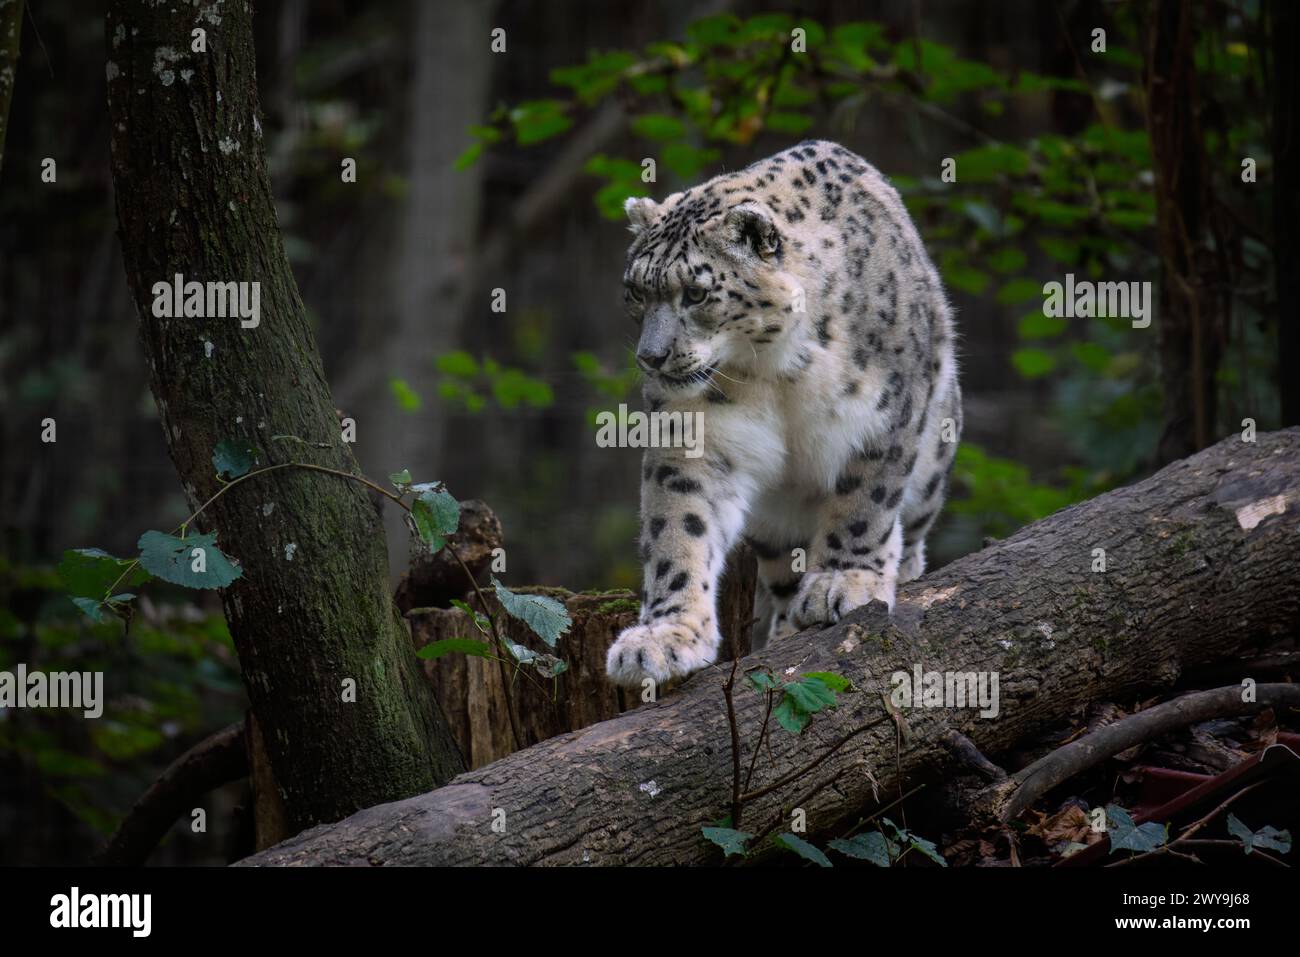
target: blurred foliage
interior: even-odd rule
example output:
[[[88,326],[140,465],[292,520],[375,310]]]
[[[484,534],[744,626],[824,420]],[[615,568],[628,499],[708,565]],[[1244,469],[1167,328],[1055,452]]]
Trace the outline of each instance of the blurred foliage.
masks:
[[[246,704],[233,646],[224,617],[216,606],[204,611],[189,603],[167,604],[144,601],[127,621],[108,617],[97,623],[82,614],[69,599],[64,579],[53,568],[15,565],[0,556],[0,670],[13,670],[20,661],[31,671],[103,672],[103,716],[88,722],[78,709],[0,709],[0,758],[18,763],[23,776],[98,834],[108,834],[150,781],[187,746],[214,730],[241,718]]]
[[[546,409],[554,402],[554,394],[550,385],[518,368],[505,367],[487,355],[480,360],[467,352],[458,350],[440,355],[434,362],[441,377],[438,390],[440,398],[473,413],[480,412],[487,406],[489,395],[500,409],[512,410],[522,406],[534,409]]]

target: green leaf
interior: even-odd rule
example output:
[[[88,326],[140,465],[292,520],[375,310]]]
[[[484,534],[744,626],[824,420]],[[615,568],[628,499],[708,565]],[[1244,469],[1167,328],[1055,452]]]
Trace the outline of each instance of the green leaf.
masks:
[[[411,507],[411,515],[420,538],[433,553],[443,549],[449,536],[453,534],[459,526],[460,504],[440,483],[425,483],[411,487],[417,496]]]
[[[1070,345],[1071,353],[1077,361],[1091,371],[1097,373],[1102,372],[1108,365],[1111,359],[1111,355],[1102,345],[1092,342],[1075,342]]]
[[[485,658],[490,657],[491,651],[490,647],[487,643],[475,639],[461,638],[451,638],[430,642],[417,650],[417,657],[426,660],[436,659],[451,653],[458,653]]]
[[[1077,241],[1057,237],[1045,236],[1037,239],[1038,244],[1048,256],[1058,262],[1069,265],[1074,265],[1079,261],[1080,245]]]
[[[260,450],[243,440],[235,439],[223,439],[217,443],[212,456],[212,463],[218,477],[229,480],[241,477],[250,471],[260,454]]]
[[[546,383],[528,375],[517,369],[508,368],[502,370],[493,378],[492,385],[493,394],[500,406],[505,409],[512,409],[518,406],[521,402],[533,408],[548,408],[555,398],[551,387]]]
[[[104,613],[104,607],[102,603],[94,599],[83,597],[71,597],[71,601],[93,622],[97,624],[102,623],[106,620]]]
[[[742,857],[746,855],[745,842],[752,838],[753,834],[725,827],[706,827],[702,828],[703,835],[708,839],[723,849],[726,857],[737,855]]]
[[[94,599],[96,603],[104,598],[109,588],[122,577],[120,584],[127,587],[137,587],[147,582],[151,577],[148,572],[137,564],[123,579],[123,573],[134,564],[128,560],[117,558],[97,548],[66,550],[56,570],[70,596]]]
[[[670,115],[655,113],[639,115],[631,120],[631,129],[635,134],[647,139],[662,141],[677,140],[685,134],[685,126],[681,121]]]
[[[138,541],[141,563],[148,572],[163,580],[186,587],[198,589],[213,589],[227,586],[242,575],[242,570],[232,563],[216,545],[216,533],[192,535],[184,539],[152,530],[144,533]],[[195,563],[202,561],[203,570],[195,570]]]
[[[1016,369],[1024,378],[1031,379],[1038,378],[1049,373],[1056,368],[1056,359],[1051,354],[1036,348],[1023,348],[1015,351],[1012,355],[1011,360]]]
[[[413,481],[411,474],[407,469],[400,470],[402,471],[390,473],[389,477],[391,484],[400,491],[404,491],[410,487]]]
[[[451,602],[452,606],[469,615],[476,628],[484,634],[488,634],[491,623],[487,617],[473,608],[467,603],[460,599],[453,599]]]
[[[873,831],[866,834],[861,834],[849,839],[834,839],[827,843],[829,847],[851,858],[868,861],[879,867],[887,868],[891,866],[890,843],[880,831]]]
[[[1042,298],[1042,284],[1033,279],[1021,277],[1010,281],[1002,286],[997,295],[997,302],[1004,305],[1013,305]]]
[[[1008,274],[1021,270],[1026,265],[1026,256],[1020,249],[1013,247],[1004,247],[989,254],[987,258],[988,265],[999,273]]]
[[[936,844],[909,831],[904,831],[903,834],[908,845],[944,868],[949,865],[938,849]]]
[[[812,716],[798,708],[792,696],[783,695],[773,712],[779,724],[786,730],[796,734],[801,733],[810,721]]]
[[[1275,850],[1284,854],[1289,853],[1292,845],[1291,836],[1288,830],[1279,830],[1271,825],[1267,825],[1256,832],[1252,832],[1250,828],[1234,815],[1230,813],[1227,820],[1227,832],[1243,841],[1244,853],[1248,855],[1256,848]]]
[[[766,117],[765,126],[769,131],[794,135],[801,134],[813,125],[812,118],[802,114],[785,111],[773,111]]]
[[[1105,807],[1109,828],[1111,851],[1127,849],[1137,852],[1147,852],[1164,845],[1167,841],[1167,826],[1153,822],[1147,822],[1140,826],[1135,825],[1129,813],[1123,808],[1117,805],[1112,804]]]
[[[788,682],[783,686],[787,696],[792,698],[799,709],[809,714],[813,714],[834,705],[836,700],[835,691],[819,678],[813,677],[806,677],[798,682]]]
[[[517,663],[523,666],[535,664],[540,655],[521,644],[514,642],[508,638],[502,637],[501,642],[505,647],[505,649]]]
[[[444,374],[462,378],[469,378],[477,375],[480,369],[478,361],[469,353],[462,350],[457,350],[438,356],[435,361],[435,366],[438,371]]]
[[[1024,150],[1008,145],[983,146],[959,153],[954,158],[956,162],[956,178],[958,183],[966,184],[992,181],[1002,175],[1017,175],[1025,172],[1028,166],[1028,155]]]
[[[725,45],[734,42],[741,24],[740,20],[732,14],[721,14],[703,18],[688,25],[687,36],[696,43],[706,47]]]
[[[778,686],[776,679],[769,673],[764,671],[758,671],[747,674],[746,678],[755,689],[760,692],[765,692],[776,690]]]
[[[686,143],[672,143],[665,146],[660,152],[661,163],[672,172],[684,178],[693,178],[709,165],[717,162],[721,155],[719,149],[709,148],[701,149]]]
[[[493,576],[491,581],[496,590],[497,597],[508,614],[523,622],[551,648],[556,647],[559,637],[570,628],[572,623],[565,606],[555,599],[545,596],[513,593]]]
[[[815,679],[837,693],[846,692],[851,686],[851,682],[844,676],[829,672],[804,673],[802,677],[806,679]]]
[[[774,843],[795,852],[805,859],[817,864],[822,867],[833,867],[832,863],[823,852],[808,842],[791,833],[781,833],[774,838]]]
[[[1047,316],[1040,311],[1036,311],[1026,314],[1018,323],[1018,334],[1021,339],[1030,341],[1054,337],[1059,335],[1065,330],[1067,323],[1064,318]]]
[[[390,378],[388,385],[391,393],[401,409],[407,412],[418,411],[422,403],[420,397],[403,378]]]
[[[569,128],[573,121],[564,113],[568,106],[563,100],[539,100],[521,103],[510,112],[509,117],[515,129],[516,139],[519,145],[529,145],[556,136]]]
[[[453,161],[453,168],[458,172],[466,170],[474,164],[483,153],[485,146],[483,142],[473,142]]]

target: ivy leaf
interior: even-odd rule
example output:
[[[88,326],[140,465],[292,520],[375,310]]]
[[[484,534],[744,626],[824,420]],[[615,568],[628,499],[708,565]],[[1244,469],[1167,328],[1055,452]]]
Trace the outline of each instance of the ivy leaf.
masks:
[[[747,852],[744,844],[754,836],[749,833],[725,827],[706,827],[701,828],[705,837],[723,849],[727,858],[733,855],[745,856]]]
[[[876,830],[866,834],[861,834],[849,839],[835,839],[828,842],[829,847],[851,858],[868,861],[879,867],[887,868],[891,866],[890,843],[882,833]]]
[[[417,657],[426,660],[434,660],[452,653],[458,653],[485,658],[490,656],[490,647],[484,642],[478,640],[465,638],[451,638],[430,642],[417,650]]]
[[[425,483],[410,487],[417,496],[411,507],[411,516],[421,540],[434,552],[441,550],[446,543],[448,537],[456,531],[459,525],[460,504],[440,483]]]
[[[56,570],[70,596],[95,599],[96,604],[132,564],[129,560],[117,558],[97,548],[66,550]],[[128,587],[137,587],[147,582],[151,577],[145,569],[137,565],[120,582]]]
[[[551,648],[556,647],[559,637],[570,628],[572,623],[565,606],[555,599],[546,596],[517,594],[512,592],[492,576],[491,580],[498,599],[507,613],[513,617],[522,621]]]
[[[259,449],[240,439],[223,439],[216,444],[212,457],[212,463],[218,477],[228,481],[238,478],[248,473],[256,462],[261,453]]]
[[[1109,834],[1112,851],[1126,849],[1138,852],[1147,852],[1164,845],[1167,841],[1167,826],[1153,822],[1147,822],[1140,826],[1135,825],[1129,813],[1121,807],[1112,804],[1105,807],[1109,828]]]
[[[800,856],[822,867],[833,867],[832,863],[823,852],[808,842],[790,833],[781,833],[774,838],[775,843],[797,853]]]
[[[760,692],[766,692],[774,690],[778,687],[777,683],[773,676],[769,673],[764,671],[758,671],[747,674],[746,678],[755,689]]]
[[[1229,813],[1227,823],[1228,832],[1243,841],[1244,853],[1248,855],[1256,848],[1275,850],[1285,854],[1291,850],[1291,836],[1288,830],[1279,830],[1271,825],[1267,825],[1256,832],[1252,832],[1250,828],[1234,815]]]
[[[184,540],[152,529],[139,538],[140,561],[146,570],[160,579],[189,588],[213,589],[227,586],[242,575],[242,570],[231,562],[217,547],[215,534],[192,535]]]

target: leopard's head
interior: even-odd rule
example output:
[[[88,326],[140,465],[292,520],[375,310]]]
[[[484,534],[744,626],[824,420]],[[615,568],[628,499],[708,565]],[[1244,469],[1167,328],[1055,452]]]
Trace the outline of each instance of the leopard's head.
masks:
[[[762,370],[785,342],[785,334],[800,310],[798,284],[785,269],[785,240],[770,207],[752,199],[729,205],[708,190],[695,197],[688,191],[658,204],[646,198],[632,198],[624,205],[636,237],[630,248],[624,277],[626,309],[641,330],[635,356],[651,393],[667,397],[691,396],[708,389],[715,375],[748,375]]]

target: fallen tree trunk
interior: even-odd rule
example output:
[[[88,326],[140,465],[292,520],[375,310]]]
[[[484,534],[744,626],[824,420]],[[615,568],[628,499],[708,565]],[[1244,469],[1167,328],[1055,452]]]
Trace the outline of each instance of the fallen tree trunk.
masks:
[[[900,750],[892,720],[877,723],[793,785],[747,804],[743,829],[756,831],[801,794],[810,834],[823,833],[944,765],[948,732],[959,731],[987,756],[1003,752],[1096,699],[1118,699],[1171,686],[1185,668],[1225,660],[1300,629],[1300,428],[1260,436],[1255,444],[1228,439],[1139,483],[1060,512],[901,589],[892,618],[877,605],[858,610],[834,628],[788,638],[743,661],[746,668],[766,663],[778,676],[830,670],[847,676],[862,693],[845,695],[837,709],[820,714],[800,737],[777,730],[752,785],[754,792],[809,763],[849,732],[886,714],[881,699],[895,671],[988,672],[999,676],[999,714],[986,720],[976,710],[926,706],[902,712],[910,730]],[[246,864],[699,864],[722,859],[700,830],[725,815],[731,801],[732,759],[722,685],[730,668],[717,667],[698,674],[660,702],[513,754],[426,795],[370,808],[334,825],[318,827],[246,860]],[[764,716],[764,698],[747,687],[737,689],[736,707],[745,762]]]

